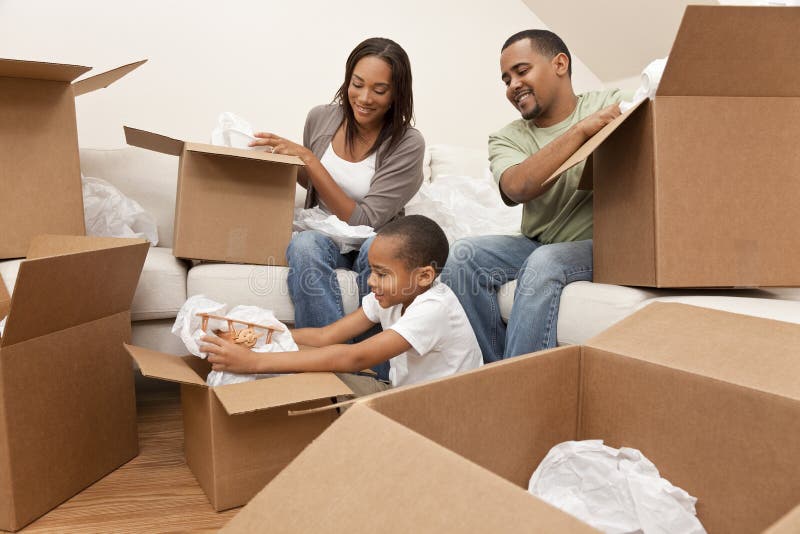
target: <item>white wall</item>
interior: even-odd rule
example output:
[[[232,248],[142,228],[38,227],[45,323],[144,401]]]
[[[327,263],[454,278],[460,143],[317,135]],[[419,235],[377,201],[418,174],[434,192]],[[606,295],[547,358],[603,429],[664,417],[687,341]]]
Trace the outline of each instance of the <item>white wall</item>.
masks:
[[[195,141],[206,141],[220,111],[234,111],[262,129],[300,140],[306,112],[314,105],[330,101],[343,78],[345,59],[354,45],[369,36],[386,36],[399,42],[410,56],[414,78],[417,125],[429,143],[450,143],[484,149],[488,133],[518,117],[504,96],[504,88],[499,78],[499,47],[509,35],[524,28],[545,27],[520,0],[463,1],[451,0],[361,0],[233,0],[226,2],[203,0],[141,0],[134,2],[107,0],[0,0],[0,57],[73,63],[94,66],[94,73],[145,57],[150,61],[111,88],[77,98],[80,145],[111,148],[124,145],[123,123]],[[576,58],[573,77],[577,92],[601,87],[600,81]]]

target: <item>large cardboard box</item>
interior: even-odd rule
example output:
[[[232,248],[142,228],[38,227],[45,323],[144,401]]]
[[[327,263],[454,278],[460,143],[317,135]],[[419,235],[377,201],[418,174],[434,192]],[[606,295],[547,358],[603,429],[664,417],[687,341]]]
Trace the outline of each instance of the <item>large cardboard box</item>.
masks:
[[[710,533],[749,533],[763,531],[800,503],[800,325],[744,316],[672,303],[653,303],[581,346],[564,347],[507,360],[456,376],[359,400],[252,500],[223,530],[230,533],[247,532],[595,532],[584,524],[526,493],[529,477],[552,446],[567,440],[602,439],[610,446],[639,448],[670,481],[698,498],[697,515]],[[782,520],[799,531],[798,514]]]
[[[180,157],[176,199],[173,252],[176,257],[264,265],[286,265],[285,252],[291,238],[294,203],[298,167],[305,165],[300,158],[258,151],[182,141],[146,131],[125,127],[127,144]]]
[[[83,235],[85,231],[75,104],[75,97],[108,86],[145,62],[140,61],[72,83],[75,79],[91,69],[83,66],[4,59],[0,59],[0,201],[0,258],[15,258],[24,257],[32,237],[41,234],[60,234]]]
[[[269,481],[337,418],[336,410],[327,410],[304,417],[287,416],[287,407],[298,410],[330,405],[337,395],[352,395],[352,391],[333,373],[308,373],[292,374],[226,386],[208,387],[205,380],[210,368],[206,361],[191,355],[183,357],[152,351],[144,348],[126,345],[126,349],[138,364],[143,375],[181,384],[181,393],[184,427],[184,447],[186,462],[216,510],[220,511],[245,504]]]
[[[0,315],[8,311],[7,323],[0,344],[0,530],[17,530],[50,510],[134,457],[138,452],[134,382],[130,361],[121,344],[130,338],[130,306],[149,245],[145,240],[51,236],[33,238],[26,261],[21,263],[10,302],[0,303]]]
[[[655,97],[609,124],[575,153],[554,175],[594,154],[594,280],[602,283],[659,287],[800,286],[800,176],[800,151],[796,150],[800,132],[800,70],[789,66],[798,62],[796,41],[800,22],[800,7],[773,8],[769,7],[689,6],[686,10]]]

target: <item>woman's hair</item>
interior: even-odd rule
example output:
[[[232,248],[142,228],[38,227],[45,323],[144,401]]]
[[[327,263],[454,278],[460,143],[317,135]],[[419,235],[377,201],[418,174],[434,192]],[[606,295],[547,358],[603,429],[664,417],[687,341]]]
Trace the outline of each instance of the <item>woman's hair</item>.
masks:
[[[369,38],[357,45],[347,59],[344,81],[334,97],[334,102],[342,106],[345,122],[345,145],[349,150],[354,146],[357,134],[357,123],[348,96],[348,90],[356,64],[365,57],[376,56],[389,64],[392,74],[392,102],[383,119],[383,125],[375,142],[367,154],[372,154],[388,139],[387,152],[398,144],[407,130],[413,124],[413,109],[412,78],[410,62],[406,53],[400,45],[390,39],[382,38]]]

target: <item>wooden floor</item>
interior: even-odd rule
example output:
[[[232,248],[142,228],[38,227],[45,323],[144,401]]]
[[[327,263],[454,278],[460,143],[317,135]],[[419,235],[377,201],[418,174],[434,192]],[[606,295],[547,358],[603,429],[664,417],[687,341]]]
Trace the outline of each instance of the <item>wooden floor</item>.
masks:
[[[183,431],[178,387],[137,391],[140,454],[122,467],[20,531],[26,533],[54,532],[109,533],[214,532],[223,526],[237,513],[238,509],[216,513],[183,460]]]

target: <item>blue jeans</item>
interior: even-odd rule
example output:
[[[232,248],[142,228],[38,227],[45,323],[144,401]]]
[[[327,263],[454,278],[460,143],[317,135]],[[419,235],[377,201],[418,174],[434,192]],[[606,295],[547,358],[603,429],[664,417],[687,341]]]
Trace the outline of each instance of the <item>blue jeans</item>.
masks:
[[[329,238],[317,232],[308,230],[300,232],[293,237],[287,249],[286,255],[289,266],[288,281],[289,293],[295,308],[295,328],[327,326],[345,316],[340,286],[335,272],[337,268],[350,269],[356,272],[359,295],[359,302],[369,291],[367,283],[370,273],[368,258],[368,250],[374,238],[370,238],[363,243],[359,251],[341,254],[338,246]],[[388,379],[388,361],[374,368],[380,378]],[[366,337],[376,332],[370,331]]]
[[[557,322],[561,293],[565,285],[577,281],[592,281],[592,241],[563,242],[545,245],[524,236],[482,236],[459,240],[452,246],[441,280],[456,293],[471,323],[486,362],[491,362],[536,351],[555,347],[557,343]],[[501,286],[512,280],[517,280],[513,306],[507,326],[502,320],[498,303],[497,292]]]

